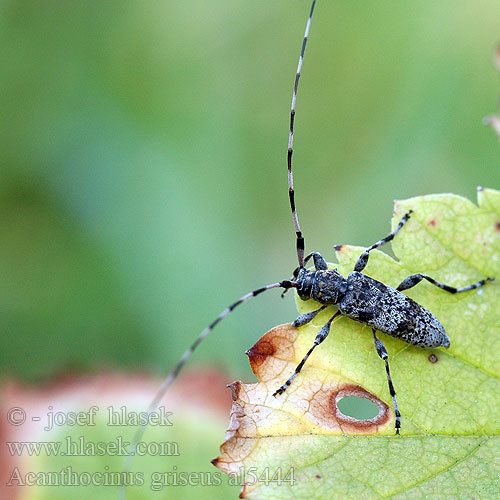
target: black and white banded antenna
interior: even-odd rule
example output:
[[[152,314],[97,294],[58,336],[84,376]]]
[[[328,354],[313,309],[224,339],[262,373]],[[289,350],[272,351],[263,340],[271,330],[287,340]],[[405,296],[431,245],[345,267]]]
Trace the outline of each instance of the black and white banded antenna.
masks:
[[[297,92],[305,50],[308,38],[312,17],[314,11],[316,0],[313,0],[305,31],[300,54],[294,86],[292,98],[290,118],[290,125],[288,149],[287,155],[288,171],[289,196],[291,209],[296,233],[296,239],[297,253],[299,268],[304,268],[304,257],[305,245],[304,238],[301,231],[295,203],[295,195],[293,185],[292,160],[293,152],[294,123]]]
[[[217,324],[238,306],[251,298],[271,289],[278,288],[283,288],[285,293],[288,289],[297,287],[293,278],[264,286],[245,295],[229,306],[206,328],[200,334],[182,356],[166,378],[147,409],[147,422],[152,414],[159,406],[169,388],[202,340],[214,329]],[[293,133],[296,97],[303,59],[316,0],[313,0],[304,35],[295,80],[292,99],[290,122],[290,127],[287,157],[288,171],[289,196],[297,240],[297,252],[299,267],[304,268],[304,239],[301,232],[295,205],[292,169],[293,141]],[[145,423],[138,428],[134,436],[126,457],[122,471],[124,478],[130,471],[138,444],[142,439],[148,423]],[[118,500],[126,500],[126,483],[120,487],[118,494]]]

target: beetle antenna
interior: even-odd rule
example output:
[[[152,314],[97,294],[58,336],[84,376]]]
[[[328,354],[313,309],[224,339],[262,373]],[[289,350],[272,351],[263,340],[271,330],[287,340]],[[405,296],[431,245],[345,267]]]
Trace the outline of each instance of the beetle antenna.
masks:
[[[305,245],[304,238],[301,231],[295,204],[293,182],[292,166],[293,144],[294,123],[296,99],[301,70],[311,22],[316,0],[313,0],[307,22],[299,59],[292,97],[290,121],[290,127],[287,156],[289,195],[290,203],[296,234],[296,241],[298,262],[300,268],[304,267],[304,257]]]
[[[192,344],[185,352],[166,378],[147,409],[147,417],[144,424],[139,427],[136,432],[133,439],[124,464],[123,472],[128,473],[130,470],[133,458],[135,454],[137,445],[141,440],[148,424],[151,414],[157,409],[165,394],[195,350],[205,337],[214,329],[217,324],[238,306],[251,298],[256,296],[268,290],[276,288],[283,288],[287,289],[296,287],[297,285],[289,280],[285,280],[280,282],[268,285],[253,291],[243,296],[224,310],[209,326],[204,329]],[[126,496],[126,490],[124,484],[120,490],[118,498],[121,500],[125,500]]]

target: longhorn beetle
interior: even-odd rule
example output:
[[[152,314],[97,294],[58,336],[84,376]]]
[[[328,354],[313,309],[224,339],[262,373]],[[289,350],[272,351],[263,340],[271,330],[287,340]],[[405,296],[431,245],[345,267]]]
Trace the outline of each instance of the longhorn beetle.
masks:
[[[483,286],[494,278],[486,278],[470,285],[458,288],[448,286],[424,274],[414,274],[405,279],[395,289],[366,275],[363,271],[368,262],[371,251],[391,241],[402,228],[411,216],[411,210],[403,217],[393,232],[364,250],[355,264],[354,269],[347,277],[343,277],[336,269],[328,270],[325,259],[317,252],[310,253],[304,258],[304,239],[300,227],[295,202],[292,169],[294,119],[297,92],[308,35],[316,0],[313,0],[307,22],[294,83],[291,108],[289,136],[287,155],[289,198],[295,229],[298,265],[290,279],[273,283],[248,293],[228,307],[205,329],[184,353],[164,382],[149,408],[150,413],[157,407],[164,395],[196,348],[221,320],[242,303],[270,289],[283,288],[282,296],[293,287],[303,301],[313,299],[322,305],[317,310],[299,315],[291,326],[298,327],[307,324],[321,311],[331,306],[338,307],[317,335],[312,345],[286,382],[274,392],[273,396],[277,397],[283,394],[301,370],[314,349],[325,340],[329,333],[333,320],[341,314],[371,327],[376,351],[385,364],[388,384],[394,407],[396,435],[400,433],[401,417],[390,372],[387,351],[383,343],[376,335],[377,330],[422,348],[449,347],[450,341],[441,323],[431,312],[402,293],[424,280],[452,294],[465,292]],[[309,270],[304,267],[312,257],[315,270]],[[139,441],[144,430],[143,426],[135,436],[134,443]]]

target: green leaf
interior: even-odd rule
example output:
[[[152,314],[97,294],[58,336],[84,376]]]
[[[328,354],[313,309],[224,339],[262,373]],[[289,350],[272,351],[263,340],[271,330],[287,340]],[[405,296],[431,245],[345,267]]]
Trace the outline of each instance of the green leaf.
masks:
[[[320,328],[334,314],[334,307],[323,311],[309,324],[297,329],[285,324],[266,333],[249,352],[252,369],[259,379],[257,384],[233,384],[233,408],[230,427],[217,462],[219,468],[230,474],[245,470],[242,498],[300,498],[304,499],[367,498],[497,498],[500,490],[500,313],[498,307],[500,292],[497,284],[454,295],[424,281],[405,293],[435,314],[444,326],[451,341],[450,349],[424,350],[383,334],[377,334],[387,347],[392,375],[402,416],[401,436],[394,435],[394,414],[383,362],[375,351],[370,329],[343,316],[334,322],[329,336],[314,352],[284,395],[275,398],[271,395],[289,376],[310,347]],[[414,214],[392,242],[395,259],[379,251],[372,251],[365,273],[394,287],[411,274],[421,272],[449,285],[457,287],[473,283],[487,276],[500,277],[500,191],[479,188],[478,196],[479,206],[461,197],[449,194],[424,196],[396,202],[392,224],[393,230],[408,210],[413,209]],[[370,420],[358,420],[341,412],[337,404],[345,395],[369,399],[377,405],[378,414]],[[338,271],[347,277],[363,248],[342,245],[337,251]],[[318,303],[297,299],[299,313],[318,309]]]

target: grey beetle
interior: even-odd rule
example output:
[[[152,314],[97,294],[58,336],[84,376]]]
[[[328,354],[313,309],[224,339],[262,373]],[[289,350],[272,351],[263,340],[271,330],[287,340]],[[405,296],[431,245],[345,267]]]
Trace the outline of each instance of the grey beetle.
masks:
[[[290,282],[291,286],[296,288],[299,296],[302,300],[312,299],[323,305],[317,310],[300,315],[292,324],[297,327],[307,324],[321,311],[330,306],[337,305],[338,309],[321,329],[317,335],[311,347],[288,380],[275,392],[274,396],[282,394],[301,370],[311,353],[328,336],[332,321],[341,314],[371,327],[376,350],[385,363],[390,393],[392,398],[396,417],[395,428],[398,435],[401,425],[401,417],[390,373],[387,350],[376,334],[378,330],[413,345],[424,348],[449,347],[450,341],[442,324],[431,312],[401,292],[416,285],[423,279],[452,294],[464,292],[483,286],[493,278],[487,278],[470,285],[458,288],[443,284],[424,274],[414,274],[403,280],[397,288],[393,288],[362,273],[368,262],[370,251],[392,240],[410,217],[412,211],[409,211],[391,234],[366,249],[358,259],[352,271],[346,279],[336,269],[329,270],[323,257],[317,252],[310,253],[304,260],[304,265],[297,268]],[[307,270],[304,266],[312,257],[316,270]]]

